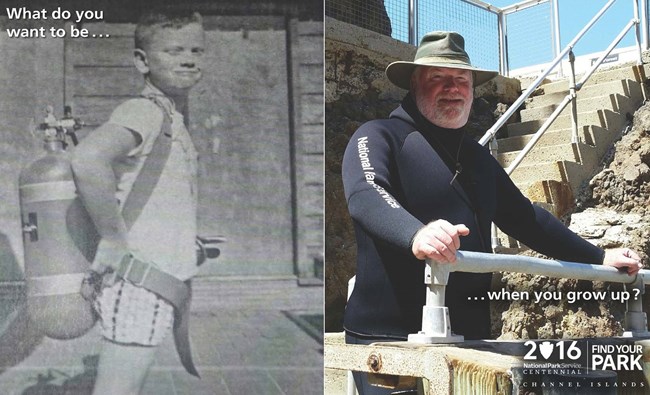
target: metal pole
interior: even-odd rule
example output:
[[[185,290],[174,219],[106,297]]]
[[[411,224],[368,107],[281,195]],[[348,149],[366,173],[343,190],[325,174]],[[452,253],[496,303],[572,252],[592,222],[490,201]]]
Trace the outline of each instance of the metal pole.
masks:
[[[635,39],[637,50],[637,65],[641,65],[643,63],[642,60],[641,35],[640,28],[639,23],[640,25],[639,14],[639,9],[638,0],[633,0],[634,19],[635,27]]]
[[[496,224],[492,223],[491,228],[491,243],[492,251],[494,252],[498,252],[498,250],[502,247],[500,239],[499,240],[498,228]]]
[[[524,10],[527,8],[533,7],[549,1],[551,0],[527,0],[521,2],[509,5],[502,8],[501,10],[507,14],[516,12]],[[462,0],[467,2],[468,0]]]
[[[358,395],[352,371],[347,371],[347,384],[346,382],[347,390],[347,395]],[[346,301],[348,301],[353,291],[356,281],[356,276],[353,276],[348,282],[347,293],[347,297]]]
[[[451,271],[457,271],[477,273],[486,273],[498,271],[506,271],[522,273],[543,275],[551,277],[579,279],[594,281],[605,281],[628,284],[633,284],[640,277],[645,285],[650,284],[650,270],[641,269],[635,277],[619,271],[615,268],[601,265],[588,264],[545,259],[515,255],[497,254],[463,251],[457,251],[455,264],[445,264],[449,266]]]
[[[501,243],[498,234],[498,229],[496,225],[492,222],[491,229],[491,243],[492,251],[496,252],[501,247]],[[490,141],[489,146],[490,154],[496,159],[498,155],[498,141],[495,135]]]
[[[647,316],[643,309],[643,304],[642,299],[645,292],[645,286],[644,286],[642,277],[637,277],[636,281],[630,285],[626,285],[626,289],[630,294],[630,298],[627,302],[627,307],[625,317],[625,326],[626,330],[623,335],[625,337],[630,337],[642,335],[646,335],[648,333],[647,326]]]
[[[418,42],[417,41],[417,0],[409,0],[409,43],[417,46]]]
[[[571,102],[571,110],[572,132],[571,142],[576,145],[579,141],[578,132],[578,120],[577,103],[576,92],[575,69],[575,56],[572,50],[569,54],[569,59],[571,71],[569,78],[569,95],[574,99]]]
[[[446,264],[440,264],[431,260],[426,260],[424,282],[427,286],[426,295],[426,301],[423,307],[422,324],[422,330],[417,333],[408,334],[408,342],[427,344],[454,343],[462,342],[464,340],[463,336],[452,334],[448,309],[445,305],[445,292],[449,277],[449,273],[452,265]]]
[[[561,49],[560,29],[559,20],[559,7],[558,0],[551,0],[552,16],[552,27],[554,42],[553,49],[554,57],[557,57]],[[563,72],[562,65],[561,61],[558,65],[558,77],[563,79]]]
[[[508,76],[509,74],[508,56],[507,45],[507,30],[505,14],[502,12],[498,12],[498,24],[499,46],[499,70],[501,75]]]
[[[650,38],[649,40],[648,11],[648,0],[641,0],[641,15],[642,37],[642,50],[647,51],[649,48],[649,44]]]
[[[641,270],[634,276],[629,276],[613,267],[562,261],[549,260],[524,256],[486,253],[466,251],[457,251],[455,264],[441,264],[430,259],[426,259],[425,283],[429,285],[433,283],[438,284],[437,292],[444,293],[450,271],[458,272],[485,273],[502,271],[540,275],[551,277],[614,282],[626,284],[626,288],[633,291],[628,291],[627,308],[625,320],[626,331],[623,336],[649,336],[646,315],[643,310],[642,301],[645,286],[650,282],[650,270]],[[434,339],[428,343],[450,343],[456,341],[448,330],[446,336],[442,335],[426,337],[424,321],[427,309],[440,309],[444,300],[444,295],[442,299],[428,300],[424,306],[423,329],[418,335],[409,335],[409,342],[412,336],[419,336],[427,340]],[[439,328],[442,333],[448,322],[443,310],[438,310],[428,318],[435,322],[428,322],[428,327]],[[432,280],[432,273],[437,273],[437,279]],[[427,341],[417,341],[422,343]]]

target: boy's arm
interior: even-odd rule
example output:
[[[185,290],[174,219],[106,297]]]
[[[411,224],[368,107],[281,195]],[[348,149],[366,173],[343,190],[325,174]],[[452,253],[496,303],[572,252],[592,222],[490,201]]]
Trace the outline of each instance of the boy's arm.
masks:
[[[104,124],[84,138],[76,148],[73,155],[71,163],[77,187],[86,208],[101,238],[92,268],[101,272],[108,267],[116,268],[121,259],[129,250],[127,239],[127,230],[119,208],[115,194],[117,182],[112,166],[117,159],[125,157],[140,142],[136,134],[121,126],[113,124]]]

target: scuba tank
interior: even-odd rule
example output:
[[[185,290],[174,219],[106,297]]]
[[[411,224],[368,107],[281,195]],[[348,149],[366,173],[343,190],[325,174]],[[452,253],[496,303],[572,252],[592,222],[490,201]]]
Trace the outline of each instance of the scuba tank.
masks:
[[[90,303],[81,297],[80,290],[83,277],[94,257],[99,238],[91,219],[77,194],[69,159],[66,136],[76,145],[77,141],[74,131],[82,126],[78,120],[71,117],[69,107],[66,107],[64,118],[58,121],[49,106],[44,122],[37,126],[37,131],[43,135],[45,155],[30,164],[21,172],[19,180],[19,193],[22,222],[27,300],[27,308],[31,323],[40,332],[49,337],[57,339],[68,339],[81,336],[93,327],[97,318]]]

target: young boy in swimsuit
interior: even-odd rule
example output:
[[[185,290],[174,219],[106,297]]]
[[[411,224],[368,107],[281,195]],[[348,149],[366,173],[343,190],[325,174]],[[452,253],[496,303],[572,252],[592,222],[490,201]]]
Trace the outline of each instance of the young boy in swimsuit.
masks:
[[[143,15],[136,28],[134,58],[135,67],[144,77],[144,88],[140,97],[128,100],[115,109],[107,122],[88,135],[75,150],[72,163],[79,192],[101,238],[92,267],[94,274],[119,273],[111,281],[105,274],[103,287],[93,302],[101,320],[103,340],[94,394],[138,394],[154,359],[157,347],[179,323],[179,308],[158,293],[143,286],[138,279],[155,274],[180,283],[180,287],[197,273],[195,241],[197,230],[197,154],[186,126],[189,90],[202,78],[201,62],[204,49],[204,33],[201,16],[197,13],[173,14],[162,11]],[[152,150],[165,122],[171,131],[171,147],[156,184],[132,225],[127,227],[122,208],[147,157],[157,153]],[[147,274],[141,272],[137,281],[129,280],[132,262],[145,263]]]

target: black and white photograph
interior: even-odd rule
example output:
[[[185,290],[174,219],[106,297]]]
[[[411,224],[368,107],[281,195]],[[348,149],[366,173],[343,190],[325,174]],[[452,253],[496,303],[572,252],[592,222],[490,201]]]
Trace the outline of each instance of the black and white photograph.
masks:
[[[158,394],[323,394],[324,179],[323,2],[319,0],[185,1],[0,1],[0,153],[0,393],[5,394]]]

